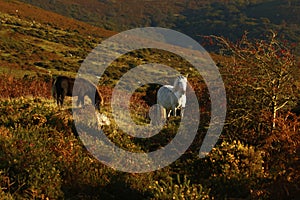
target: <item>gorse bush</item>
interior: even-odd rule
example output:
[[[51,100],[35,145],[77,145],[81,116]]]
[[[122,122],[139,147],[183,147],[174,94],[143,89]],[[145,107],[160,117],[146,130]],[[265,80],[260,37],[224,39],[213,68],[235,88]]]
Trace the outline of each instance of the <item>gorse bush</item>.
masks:
[[[247,178],[263,176],[264,169],[263,166],[263,152],[257,150],[253,147],[248,145],[244,145],[239,141],[234,141],[231,143],[223,141],[219,147],[213,148],[210,154],[207,158],[207,162],[211,163],[212,169],[212,176],[223,176],[229,179],[234,178],[241,176]]]
[[[125,195],[129,194],[135,197],[143,197],[144,193],[149,193],[146,188],[149,184],[153,182],[153,177],[148,175],[142,176],[136,180],[135,176],[128,175],[126,178],[119,172],[107,167],[94,158],[89,153],[75,135],[72,115],[68,109],[63,110],[54,105],[52,100],[27,98],[14,99],[0,100],[0,175],[0,199],[53,199],[71,198],[89,199],[93,198],[98,199]],[[126,182],[135,182],[134,188],[124,189]]]
[[[47,115],[56,111],[52,106],[46,106],[42,103],[39,104],[32,100],[22,98],[18,100],[10,100],[2,101],[0,107],[1,113],[5,113],[0,117],[0,139],[1,159],[0,168],[2,171],[2,176],[6,177],[7,182],[6,186],[2,186],[2,192],[13,194],[13,198],[39,198],[43,199],[47,197],[50,198],[58,198],[62,196],[61,183],[62,185],[61,173],[59,169],[59,154],[64,152],[56,151],[58,143],[52,141],[59,132],[47,124]]]
[[[7,176],[9,176],[12,183],[7,189],[18,197],[19,195],[25,198],[40,198],[44,197],[55,198],[62,196],[62,191],[60,190],[61,184],[61,179],[59,170],[57,168],[56,163],[52,163],[56,158],[49,145],[44,143],[45,138],[41,138],[41,134],[46,130],[40,129],[30,130],[20,127],[13,131],[12,132],[12,137],[8,139],[1,138],[1,150],[2,148],[1,160],[5,160],[0,165],[2,169],[6,169]],[[36,137],[26,138],[24,134],[30,132],[36,135]]]
[[[1,162],[0,167],[1,172],[0,176],[2,180],[0,185],[2,197],[10,197],[10,193],[13,198],[42,199],[58,199],[64,196],[63,190],[71,189],[75,180],[79,184],[96,185],[103,184],[97,172],[102,171],[103,166],[99,166],[99,163],[95,163],[94,159],[90,158],[82,146],[72,133],[72,120],[69,112],[58,110],[50,101],[19,98],[19,99],[0,101],[0,110],[2,114],[0,120],[0,147],[1,151],[0,158]],[[86,173],[81,173],[86,170]],[[74,187],[81,187],[74,185]]]
[[[185,175],[182,180],[178,174],[176,178],[174,181],[172,177],[169,177],[165,180],[155,181],[154,184],[149,186],[149,187],[152,191],[154,195],[154,199],[169,200],[169,199],[182,200],[191,200],[200,199],[202,200],[211,199],[209,195],[209,190],[204,189],[202,185],[200,184],[192,184]]]
[[[257,186],[258,180],[264,177],[264,168],[263,151],[256,150],[253,146],[245,145],[238,141],[228,142],[224,141],[217,147],[213,148],[209,155],[205,159],[203,164],[203,168],[208,174],[208,181],[207,183],[212,190],[212,194],[217,197],[222,198],[226,197],[235,198],[239,197],[248,198],[251,196],[251,192],[255,190]]]

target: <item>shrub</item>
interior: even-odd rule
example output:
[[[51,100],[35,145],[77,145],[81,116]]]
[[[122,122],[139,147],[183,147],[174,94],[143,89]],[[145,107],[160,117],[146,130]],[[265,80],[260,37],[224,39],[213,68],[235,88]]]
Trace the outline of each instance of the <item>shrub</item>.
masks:
[[[55,156],[51,150],[45,142],[47,137],[46,135],[42,136],[42,134],[50,132],[42,128],[38,129],[34,128],[28,128],[18,127],[10,130],[11,134],[11,137],[4,136],[1,132],[0,141],[0,147],[1,151],[0,160],[1,160],[0,169],[5,171],[5,175],[9,180],[10,183],[8,188],[3,191],[9,191],[14,197],[31,198],[42,198],[46,197],[51,198],[58,198],[62,196],[62,193],[60,189],[61,181],[60,173],[55,163]],[[29,133],[33,134],[30,136],[27,134]]]
[[[212,149],[212,150],[204,162],[205,162],[204,167],[209,174],[208,180],[209,180],[208,184],[211,188],[214,194],[219,196],[223,198],[228,197],[241,197],[245,198],[250,196],[252,191],[256,189],[257,183],[259,179],[264,177],[263,156],[263,152],[258,150],[251,146],[245,145],[238,141],[234,141],[231,143],[224,141],[217,147]]]
[[[12,98],[28,96],[39,97],[48,97],[48,99],[51,95],[51,82],[49,81],[45,81],[47,80],[46,76],[44,77],[38,77],[34,76],[30,77],[25,75],[24,78],[17,78],[12,75],[8,74],[4,74],[6,75],[0,75],[0,97],[5,98]]]
[[[296,116],[289,113],[285,114],[280,114],[276,122],[278,125],[276,129],[271,136],[270,134],[264,142],[263,148],[266,153],[265,159],[266,165],[268,172],[268,176],[270,181],[265,186],[270,194],[271,199],[296,199],[299,195],[300,191],[299,187],[300,177],[299,163],[300,157],[300,134],[299,136],[300,124],[299,117]]]
[[[185,175],[181,181],[180,176],[180,175],[177,175],[177,178],[174,182],[172,177],[168,177],[166,182],[163,180],[157,181],[152,185],[148,187],[151,189],[154,196],[154,199],[166,200],[173,199],[179,200],[179,199],[183,200],[187,199],[190,200],[195,199],[199,199],[203,200],[206,199],[210,199],[209,192],[209,190],[204,189],[202,185],[200,184],[193,184],[189,181]]]
[[[81,143],[73,134],[73,122],[71,113],[67,110],[61,110],[49,102],[49,100],[27,98],[14,99],[0,100],[0,112],[4,114],[0,116],[0,199],[9,199],[10,196],[15,199],[51,199],[74,198],[74,196],[84,196],[89,199],[95,195],[99,195],[103,192],[102,188],[109,183],[114,171],[106,167],[90,156]]]

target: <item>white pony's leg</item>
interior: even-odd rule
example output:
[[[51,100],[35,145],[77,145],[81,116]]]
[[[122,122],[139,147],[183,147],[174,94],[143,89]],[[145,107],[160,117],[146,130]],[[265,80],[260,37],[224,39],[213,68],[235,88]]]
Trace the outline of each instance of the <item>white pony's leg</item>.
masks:
[[[172,110],[166,110],[167,114],[168,119],[171,115]]]
[[[174,107],[172,111],[174,116],[176,117],[177,115],[176,114],[176,110],[178,109],[175,108]]]
[[[181,110],[180,114],[181,116],[182,118],[184,114],[185,107],[182,107]]]
[[[181,103],[180,101],[181,105],[181,114],[180,112],[182,118],[183,116],[186,104],[186,95],[184,94],[181,98]]]

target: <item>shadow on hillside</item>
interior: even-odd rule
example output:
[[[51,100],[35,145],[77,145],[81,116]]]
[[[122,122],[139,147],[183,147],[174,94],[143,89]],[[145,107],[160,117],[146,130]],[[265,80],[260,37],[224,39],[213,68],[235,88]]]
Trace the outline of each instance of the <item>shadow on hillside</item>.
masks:
[[[69,187],[62,188],[65,195],[64,198],[66,199],[79,200],[85,200],[85,199],[89,200],[94,199],[109,200],[128,199],[133,200],[137,200],[144,199],[145,197],[142,193],[129,187],[123,181],[119,181],[117,182],[111,183],[103,187],[99,186],[100,187],[94,187],[90,185],[77,185],[75,184]]]

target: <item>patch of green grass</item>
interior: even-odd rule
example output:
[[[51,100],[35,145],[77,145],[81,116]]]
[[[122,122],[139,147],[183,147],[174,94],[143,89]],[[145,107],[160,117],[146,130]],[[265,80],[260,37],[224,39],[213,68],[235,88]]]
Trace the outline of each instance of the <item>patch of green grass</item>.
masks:
[[[23,78],[25,74],[29,75],[30,76],[34,76],[38,73],[37,72],[30,70],[26,70],[18,68],[9,67],[9,66],[2,65],[0,68],[0,75],[4,75],[2,74],[8,75],[12,75],[17,78]]]

